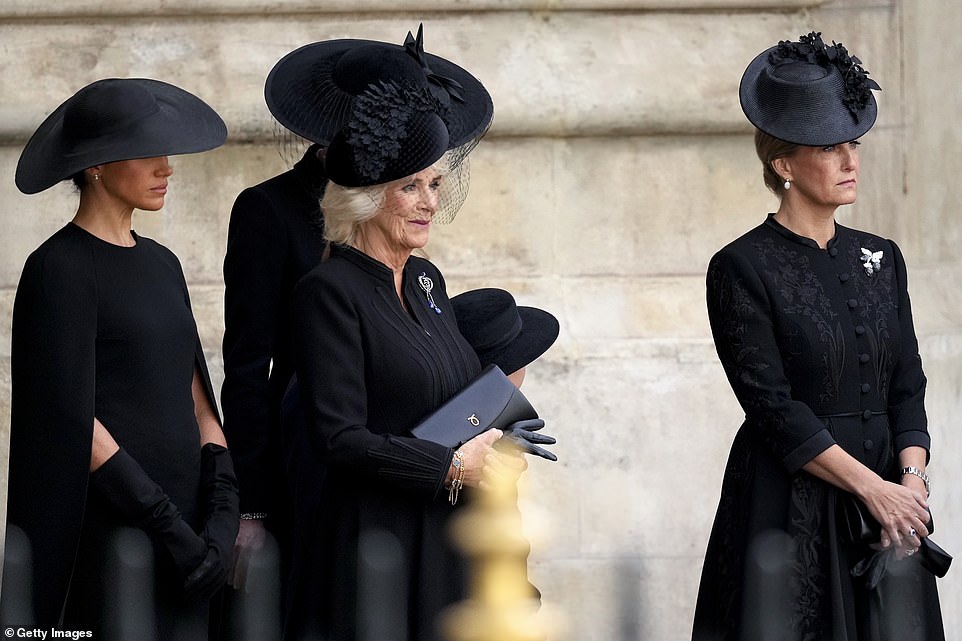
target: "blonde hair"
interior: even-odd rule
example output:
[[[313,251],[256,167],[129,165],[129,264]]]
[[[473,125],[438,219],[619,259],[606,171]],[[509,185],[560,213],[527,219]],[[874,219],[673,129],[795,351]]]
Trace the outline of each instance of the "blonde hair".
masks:
[[[756,128],[754,140],[756,152],[763,165],[763,177],[765,185],[780,198],[785,194],[784,183],[785,179],[777,174],[772,165],[772,161],[778,158],[791,156],[801,145],[790,143],[774,137]]]
[[[329,181],[320,204],[324,219],[324,238],[329,242],[349,245],[353,243],[359,226],[374,217],[383,204],[387,188],[390,183],[360,187],[345,187]]]

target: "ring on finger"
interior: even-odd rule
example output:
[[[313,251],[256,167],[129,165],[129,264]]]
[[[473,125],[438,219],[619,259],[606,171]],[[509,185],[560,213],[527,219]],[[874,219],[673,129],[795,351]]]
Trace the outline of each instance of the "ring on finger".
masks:
[[[910,529],[908,531],[908,536],[911,537],[915,537],[917,532],[916,533],[916,529],[914,527],[910,527]]]
[[[918,548],[910,548],[912,549],[908,549],[905,553],[906,557],[914,555],[918,550]]]

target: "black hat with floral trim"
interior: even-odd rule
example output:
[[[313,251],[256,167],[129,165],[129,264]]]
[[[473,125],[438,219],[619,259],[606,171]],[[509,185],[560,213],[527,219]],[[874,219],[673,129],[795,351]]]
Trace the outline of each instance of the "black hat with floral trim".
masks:
[[[827,146],[855,140],[867,132],[876,123],[877,105],[871,90],[880,90],[879,86],[862,67],[859,59],[851,55],[841,43],[824,44],[820,32],[812,32],[796,41],[782,41],[758,55],[748,66],[742,77],[739,90],[741,107],[751,123],[766,134],[787,142],[809,146]]]
[[[323,145],[328,145],[351,117],[355,101],[373,84],[384,80],[418,85],[429,91],[444,108],[443,113],[451,147],[472,145],[485,134],[493,119],[493,104],[489,93],[478,79],[455,63],[424,51],[423,26],[419,26],[417,37],[409,33],[402,45],[370,40],[344,39],[315,42],[292,51],[275,64],[265,83],[265,100],[273,116],[286,128],[301,137]]]

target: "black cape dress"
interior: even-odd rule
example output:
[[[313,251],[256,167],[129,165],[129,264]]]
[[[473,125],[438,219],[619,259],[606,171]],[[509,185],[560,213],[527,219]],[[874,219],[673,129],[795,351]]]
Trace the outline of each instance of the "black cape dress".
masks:
[[[898,452],[909,446],[930,447],[924,403],[925,382],[912,319],[904,261],[895,242],[836,224],[836,234],[823,251],[813,240],[794,234],[771,217],[714,255],[707,273],[708,312],[716,348],[729,381],[746,415],[732,446],[704,564],[694,621],[693,640],[941,641],[944,637],[935,579],[914,560],[892,561],[881,583],[870,590],[864,576],[852,576],[852,569],[873,551],[844,540],[836,513],[836,489],[800,468],[834,443],[887,480],[898,482]]]
[[[130,525],[88,486],[93,419],[98,417],[115,439],[166,492],[196,530],[204,517],[199,512],[200,439],[191,390],[195,367],[201,372],[212,406],[216,407],[180,263],[167,248],[135,234],[135,247],[113,246],[70,222],[30,254],[23,269],[14,304],[12,332],[12,395],[7,523],[23,530],[32,545],[34,623],[47,629],[62,625],[68,629],[97,631],[112,607],[109,597],[119,586],[105,584],[105,554],[115,528]],[[148,609],[156,612],[157,639],[206,637],[206,603],[187,603],[182,596],[182,580],[164,550],[154,547],[154,598]],[[4,584],[4,594],[20,587]]]
[[[447,447],[412,437],[409,430],[481,372],[477,357],[458,329],[441,274],[427,259],[409,257],[403,273],[403,293],[409,312],[400,305],[391,272],[385,265],[354,249],[332,245],[332,257],[314,268],[294,289],[294,339],[301,348],[296,370],[307,418],[302,443],[325,469],[308,538],[313,544],[308,558],[294,558],[294,565],[305,570],[293,591],[293,612],[285,638],[354,641],[358,636],[358,616],[372,616],[390,623],[393,638],[411,641],[440,640],[435,621],[444,607],[465,597],[464,560],[448,538],[447,523],[469,497],[451,507],[443,484],[454,452]],[[364,602],[359,596],[358,542],[362,532],[384,531],[397,542],[406,576],[391,591],[395,604]],[[434,308],[418,282],[431,281]],[[300,473],[310,473],[310,466],[303,466]]]

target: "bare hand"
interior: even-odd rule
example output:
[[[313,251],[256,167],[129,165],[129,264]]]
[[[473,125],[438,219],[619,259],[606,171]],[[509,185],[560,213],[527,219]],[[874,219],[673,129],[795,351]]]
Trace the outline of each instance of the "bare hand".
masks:
[[[929,521],[928,506],[924,491],[920,492],[908,486],[882,481],[861,499],[881,525],[880,545],[883,550],[895,545],[896,558],[900,559],[915,553],[920,545],[920,540],[929,534],[926,526]]]
[[[520,476],[528,467],[528,462],[522,453],[514,446],[499,447],[485,458],[485,466],[478,487],[483,490],[495,487],[500,483],[508,480],[512,483],[517,483]]]
[[[468,487],[478,487],[484,473],[484,469],[487,464],[486,457],[490,454],[497,454],[493,446],[502,436],[502,431],[492,428],[482,433],[463,444],[459,449],[463,454],[463,463],[464,467],[463,486]]]
[[[240,525],[233,552],[233,563],[226,582],[235,589],[243,589],[246,583],[247,575],[251,557],[263,547],[266,539],[266,530],[262,519],[241,519]]]

